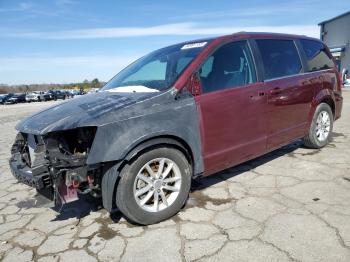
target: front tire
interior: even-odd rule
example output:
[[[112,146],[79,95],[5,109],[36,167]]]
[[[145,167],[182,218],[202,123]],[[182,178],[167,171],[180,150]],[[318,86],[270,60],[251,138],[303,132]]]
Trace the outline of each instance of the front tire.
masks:
[[[173,148],[164,147],[160,147],[145,152],[141,155],[135,158],[121,170],[120,180],[117,186],[116,197],[116,203],[119,210],[132,222],[144,225],[152,224],[160,222],[173,216],[180,210],[187,200],[191,184],[192,170],[188,161],[184,155],[179,151]]]
[[[307,148],[317,149],[321,148],[328,144],[330,140],[330,136],[333,129],[333,114],[331,109],[329,105],[325,103],[320,103],[317,107],[315,111],[309,131],[308,135],[304,139],[304,144]]]

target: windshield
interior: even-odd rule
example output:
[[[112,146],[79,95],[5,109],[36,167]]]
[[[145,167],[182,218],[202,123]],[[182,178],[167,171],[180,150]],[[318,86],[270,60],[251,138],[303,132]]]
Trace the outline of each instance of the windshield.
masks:
[[[203,49],[207,45],[208,41],[200,42],[185,44],[180,44],[171,46],[157,50],[139,59],[124,69],[108,82],[102,89],[104,91],[112,89],[124,91],[128,89],[124,88],[119,87],[126,87],[130,86],[137,87],[140,92],[147,92],[146,89],[154,91],[160,91],[165,90],[171,87],[186,68]]]

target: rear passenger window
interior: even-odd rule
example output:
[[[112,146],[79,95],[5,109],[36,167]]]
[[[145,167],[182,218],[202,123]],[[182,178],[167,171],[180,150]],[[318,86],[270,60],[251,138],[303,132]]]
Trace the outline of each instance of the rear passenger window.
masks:
[[[292,40],[277,40],[264,39],[256,41],[262,57],[264,68],[264,80],[271,79],[286,76],[292,75],[300,73],[302,69],[302,65],[295,45]]]
[[[308,72],[329,69],[334,67],[334,64],[332,60],[325,51],[324,46],[322,43],[316,41],[310,40],[303,40],[305,39],[301,40],[300,41],[303,49],[307,59],[308,68]]]

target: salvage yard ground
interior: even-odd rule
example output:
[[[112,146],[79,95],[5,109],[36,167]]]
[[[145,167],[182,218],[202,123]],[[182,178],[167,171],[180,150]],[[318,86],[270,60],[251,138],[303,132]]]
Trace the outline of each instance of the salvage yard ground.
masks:
[[[333,141],[322,150],[311,150],[303,148],[300,141],[255,160],[195,182],[186,208],[173,218],[156,225],[142,227],[129,224],[118,214],[111,217],[105,210],[98,210],[94,203],[82,201],[67,206],[60,215],[50,208],[50,203],[42,197],[36,197],[36,191],[24,185],[16,183],[9,170],[8,163],[10,148],[16,134],[14,127],[19,120],[36,111],[58,102],[49,102],[0,106],[0,260],[7,261],[97,261],[190,261],[194,260],[215,261],[350,261],[350,91],[345,90],[344,95],[343,117],[335,123]]]

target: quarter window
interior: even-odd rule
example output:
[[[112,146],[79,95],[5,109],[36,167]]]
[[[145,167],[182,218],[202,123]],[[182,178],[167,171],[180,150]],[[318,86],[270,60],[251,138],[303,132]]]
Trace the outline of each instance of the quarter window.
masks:
[[[307,59],[308,71],[309,72],[327,69],[333,68],[334,64],[332,60],[325,51],[325,46],[321,43],[317,41],[301,39],[300,42],[305,54]]]
[[[252,83],[256,81],[254,66],[253,65],[249,47],[246,41],[239,41],[226,44],[222,46],[206,59],[199,71],[200,78],[201,80],[203,93],[215,91],[222,89],[237,87]]]
[[[278,40],[262,39],[256,41],[261,54],[264,68],[264,80],[287,76],[301,73],[302,66],[294,41],[290,40]]]

